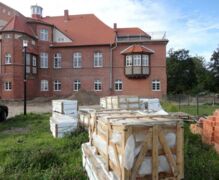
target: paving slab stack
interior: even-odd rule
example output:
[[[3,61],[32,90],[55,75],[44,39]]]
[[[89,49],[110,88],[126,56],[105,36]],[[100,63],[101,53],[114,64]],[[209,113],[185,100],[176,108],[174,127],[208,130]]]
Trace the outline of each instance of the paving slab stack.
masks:
[[[89,129],[89,142],[82,144],[82,148],[83,166],[85,169],[89,178],[93,180],[116,180],[151,179],[155,180],[160,179],[184,179],[183,136],[183,124],[182,120],[166,115],[162,115],[146,111],[149,113],[142,113],[142,102],[138,97],[130,96],[114,96],[101,98],[100,105],[104,108],[100,110],[86,109],[79,111],[79,121]],[[144,102],[148,102],[146,99]]]
[[[50,118],[50,129],[51,131],[53,136],[57,138],[61,138],[65,136],[65,135],[75,131],[77,129],[78,125],[78,109],[77,100],[66,100],[62,99],[64,100],[53,100],[52,103],[52,115]]]

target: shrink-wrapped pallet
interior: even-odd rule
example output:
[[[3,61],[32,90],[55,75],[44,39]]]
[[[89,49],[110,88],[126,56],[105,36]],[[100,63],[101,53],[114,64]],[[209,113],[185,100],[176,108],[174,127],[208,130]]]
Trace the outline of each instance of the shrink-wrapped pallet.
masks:
[[[70,133],[75,131],[77,129],[78,123],[77,117],[73,117],[65,115],[61,115],[60,117],[59,115],[59,118],[54,117],[50,117],[50,129],[52,133],[53,136],[57,138],[61,138],[68,134],[70,134]],[[62,116],[64,117],[61,117]]]
[[[62,114],[66,114],[72,116],[77,116],[77,110],[78,112],[77,104],[77,100],[66,100],[62,99],[64,100],[53,100],[52,103],[52,111],[55,112]]]

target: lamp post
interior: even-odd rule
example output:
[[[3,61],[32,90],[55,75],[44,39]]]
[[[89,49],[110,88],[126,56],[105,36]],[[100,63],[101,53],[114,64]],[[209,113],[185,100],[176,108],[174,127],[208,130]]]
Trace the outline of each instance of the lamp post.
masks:
[[[23,40],[24,55],[24,115],[26,115],[26,102],[27,88],[27,84],[26,69],[26,57],[27,53],[28,41],[27,40]]]

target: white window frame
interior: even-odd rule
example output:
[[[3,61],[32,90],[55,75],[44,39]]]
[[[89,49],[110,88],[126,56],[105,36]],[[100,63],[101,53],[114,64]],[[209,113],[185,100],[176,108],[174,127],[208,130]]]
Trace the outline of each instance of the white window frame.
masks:
[[[48,30],[46,29],[41,29],[40,32],[40,38],[39,36],[40,40],[44,41],[48,41]]]
[[[132,55],[127,55],[126,58],[126,67],[131,67],[132,65]]]
[[[139,54],[134,54],[133,57],[133,66],[141,66],[141,55]]]
[[[12,64],[12,57],[10,53],[6,53],[5,56],[5,64]]]
[[[53,90],[56,91],[61,91],[61,81],[57,80],[56,81],[55,79],[54,84]]]
[[[99,80],[95,80],[94,83],[94,91],[102,91],[102,82]]]
[[[75,80],[73,84],[73,87],[74,91],[79,91],[81,87],[81,83],[80,80]]]
[[[152,80],[152,91],[160,91],[161,89],[161,85],[160,80]]]
[[[96,52],[94,52],[94,67],[103,67],[103,53],[98,51]]]
[[[115,92],[116,91],[122,91],[123,89],[123,84],[122,80],[115,80],[114,85]]]
[[[149,55],[143,54],[142,57],[142,66],[149,66]]]
[[[12,91],[12,82],[11,81],[8,81],[4,82],[4,91]]]
[[[54,69],[60,69],[61,67],[62,56],[61,53],[57,53],[55,54],[54,55]]]
[[[47,68],[48,68],[48,53],[44,52],[41,52],[40,55],[40,68],[44,69]]]
[[[40,89],[41,91],[46,92],[44,91],[49,91],[49,84],[48,80],[41,80]]]
[[[82,66],[82,56],[81,52],[75,52],[73,55],[73,68],[81,68]]]

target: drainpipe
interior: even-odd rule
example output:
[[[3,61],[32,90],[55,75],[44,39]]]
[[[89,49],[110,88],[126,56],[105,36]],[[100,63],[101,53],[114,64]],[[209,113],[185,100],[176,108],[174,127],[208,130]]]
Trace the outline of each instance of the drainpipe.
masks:
[[[113,89],[113,81],[112,83],[113,77],[113,50],[117,48],[117,39],[115,39],[115,45],[114,47],[111,43],[110,48],[111,46],[110,51],[110,91],[114,90]]]

